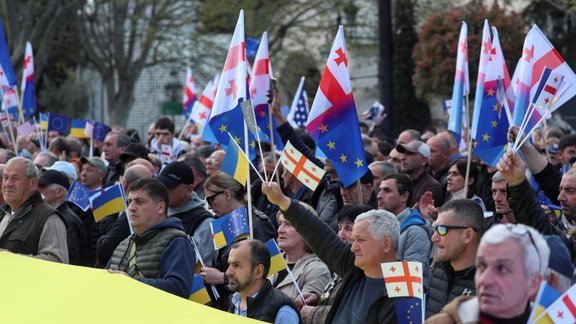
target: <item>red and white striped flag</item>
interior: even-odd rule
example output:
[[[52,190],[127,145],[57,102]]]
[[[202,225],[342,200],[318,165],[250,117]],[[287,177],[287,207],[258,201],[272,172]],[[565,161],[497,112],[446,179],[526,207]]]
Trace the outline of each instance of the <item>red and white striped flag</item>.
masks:
[[[325,173],[325,170],[316,165],[300,152],[288,141],[281,156],[280,161],[284,167],[286,169],[300,180],[305,186],[314,191]]]

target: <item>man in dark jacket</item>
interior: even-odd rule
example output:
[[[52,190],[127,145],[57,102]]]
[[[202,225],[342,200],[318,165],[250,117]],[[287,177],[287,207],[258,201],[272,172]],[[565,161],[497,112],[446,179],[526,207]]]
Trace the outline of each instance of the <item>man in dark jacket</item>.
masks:
[[[358,216],[353,227],[353,244],[340,240],[337,234],[333,232],[329,226],[310,213],[307,209],[284,195],[276,183],[265,183],[261,189],[267,196],[270,202],[277,204],[286,218],[296,229],[317,256],[339,275],[343,278],[342,288],[335,297],[334,303],[326,319],[326,323],[393,323],[397,321],[396,315],[395,298],[388,297],[383,278],[381,263],[397,261],[396,250],[400,234],[400,229],[396,217],[387,211],[379,210],[373,210]]]
[[[526,167],[524,163],[516,153],[509,150],[497,164],[498,170],[504,179],[508,182],[509,188],[509,202],[518,222],[530,226],[534,228],[544,235],[558,235],[567,247],[570,252],[572,262],[575,263],[576,259],[576,240],[571,236],[567,236],[557,227],[550,223],[548,218],[536,199],[530,185],[525,176]],[[576,214],[576,169],[571,169],[563,175],[560,184],[560,193],[558,197],[563,210],[563,217],[573,218]]]
[[[226,272],[229,279],[228,289],[234,293],[231,297],[229,312],[239,315],[271,323],[278,323],[295,324],[301,322],[297,309],[290,297],[272,286],[267,277],[270,266],[270,254],[265,244],[257,240],[252,239],[237,242],[232,245],[228,259],[229,266]]]
[[[210,267],[216,254],[212,240],[212,236],[210,223],[213,219],[212,215],[204,207],[204,201],[200,200],[194,191],[194,177],[191,169],[185,162],[177,161],[167,165],[157,177],[167,188],[170,197],[169,201],[168,216],[180,219],[187,234],[191,236],[197,247],[204,264]]]
[[[462,199],[458,199],[450,201],[440,208],[439,214],[435,224],[435,230],[431,240],[437,248],[436,263],[432,269],[429,290],[429,297],[426,307],[426,318],[442,311],[443,307],[458,296],[468,296],[476,294],[474,277],[476,272],[475,263],[476,252],[483,232],[484,220],[483,212],[480,206],[472,200]]]
[[[107,266],[110,272],[125,274],[146,284],[184,298],[188,298],[191,294],[194,270],[196,261],[194,249],[179,220],[175,218],[167,218],[166,214],[168,206],[168,193],[164,185],[158,179],[140,179],[131,184],[128,196],[128,211],[134,234],[125,239],[115,250]]]
[[[3,172],[2,191],[6,203],[5,210],[0,213],[0,249],[6,249],[14,253],[30,255],[36,258],[63,263],[69,263],[67,243],[66,226],[59,212],[44,202],[38,190],[38,169],[32,161],[18,157],[10,160],[6,165]]]
[[[38,182],[39,190],[43,196],[46,203],[55,208],[61,213],[65,222],[67,231],[67,237],[68,251],[70,264],[77,265],[83,265],[84,256],[86,248],[86,232],[82,220],[72,210],[68,205],[66,200],[70,184],[67,176],[62,172],[54,170],[46,170],[40,177]]]

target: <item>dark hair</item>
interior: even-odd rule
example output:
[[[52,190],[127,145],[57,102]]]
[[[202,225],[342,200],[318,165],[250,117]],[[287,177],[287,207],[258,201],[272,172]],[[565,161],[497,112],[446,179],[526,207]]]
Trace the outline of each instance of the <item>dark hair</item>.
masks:
[[[336,215],[338,223],[345,221],[353,224],[357,216],[363,213],[373,209],[373,207],[367,205],[355,204],[351,204],[349,205],[344,205],[340,211]]]
[[[140,138],[139,133],[136,129],[132,128],[130,128],[126,130],[126,134],[132,143],[141,143],[141,139]]]
[[[174,133],[175,127],[174,122],[173,124],[172,120],[167,117],[159,117],[154,124],[154,129],[166,129],[171,132],[169,133]]]
[[[316,144],[315,142],[310,135],[308,135],[304,129],[298,129],[300,128],[296,129],[295,130],[296,134],[297,134],[304,144],[313,152],[316,150]]]
[[[478,163],[472,160],[471,159],[470,166],[469,178],[474,178],[474,182],[468,187],[467,198],[472,198],[475,194],[475,183],[478,181],[479,167]],[[461,176],[465,178],[467,163],[467,159],[459,159],[453,161],[449,163],[448,169],[452,168],[452,166],[456,165],[456,167]]]
[[[210,146],[212,145],[204,145],[196,149],[196,154],[200,157],[204,159],[206,159],[216,150]]]
[[[386,141],[382,141],[378,143],[378,151],[383,155],[388,156],[394,147],[390,142]]]
[[[192,152],[188,153],[186,153],[183,157],[182,162],[183,162],[189,166],[193,171],[195,177],[197,176],[200,178],[204,179],[207,177],[205,165],[202,162],[196,153]]]
[[[413,190],[413,185],[412,181],[406,174],[400,173],[393,173],[388,175],[383,178],[383,181],[390,179],[394,179],[396,180],[396,184],[399,194],[401,195],[406,192],[408,192],[408,198],[407,202],[410,202],[412,199],[414,188]]]
[[[169,205],[169,195],[167,190],[163,183],[159,180],[155,178],[142,178],[135,181],[129,186],[128,191],[136,191],[141,190],[146,192],[151,198],[155,203],[161,202],[165,202],[165,214],[167,214],[167,210]]]
[[[571,146],[576,146],[576,134],[568,134],[570,135],[565,135],[561,137],[558,143],[558,150],[561,151],[565,149],[566,147]]]
[[[439,213],[451,211],[454,215],[455,218],[459,220],[459,225],[468,226],[476,229],[478,234],[479,239],[483,235],[484,231],[484,216],[483,211],[479,204],[472,200],[468,199],[455,199],[449,201],[445,204],[439,208]]]
[[[269,251],[265,244],[259,240],[251,239],[240,241],[233,243],[231,249],[235,249],[245,244],[249,246],[250,250],[251,262],[251,271],[257,266],[261,264],[264,266],[264,270],[263,277],[265,281],[268,275],[270,267],[271,260],[271,256]]]
[[[49,149],[50,149],[54,148],[56,151],[61,152],[65,152],[66,156],[69,156],[69,147],[67,141],[65,137],[59,136],[52,140],[49,145]]]

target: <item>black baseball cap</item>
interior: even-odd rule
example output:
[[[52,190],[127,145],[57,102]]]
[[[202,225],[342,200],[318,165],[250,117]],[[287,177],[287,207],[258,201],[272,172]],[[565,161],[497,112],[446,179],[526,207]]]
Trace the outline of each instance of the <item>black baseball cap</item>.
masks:
[[[38,186],[42,188],[52,184],[56,184],[62,186],[68,190],[70,185],[68,178],[64,173],[56,170],[46,170],[41,175],[38,180]]]
[[[191,169],[188,165],[183,162],[179,161],[175,161],[165,166],[160,173],[156,178],[162,182],[168,189],[173,189],[177,186],[181,184],[187,184],[189,185],[194,183],[194,176]]]

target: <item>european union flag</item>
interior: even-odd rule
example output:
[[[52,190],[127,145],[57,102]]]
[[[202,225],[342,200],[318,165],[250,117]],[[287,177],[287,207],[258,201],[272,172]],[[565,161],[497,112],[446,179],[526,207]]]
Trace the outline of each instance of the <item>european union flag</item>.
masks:
[[[219,249],[231,244],[237,238],[244,235],[248,235],[250,232],[247,216],[247,212],[245,207],[242,207],[235,210],[230,213],[212,221],[211,224],[215,249]]]
[[[104,141],[107,134],[111,131],[110,127],[102,123],[95,121],[93,127],[93,139],[96,140],[100,141]]]
[[[410,298],[398,298],[395,302],[397,321],[397,323],[404,324],[408,324],[423,323],[422,313],[423,311],[422,304],[422,300],[419,298],[412,297]]]
[[[11,62],[9,51],[3,26],[3,21],[0,17],[0,65],[4,73],[4,77],[7,81],[10,86],[15,86],[17,83],[17,81]]]
[[[473,153],[486,163],[495,166],[503,154],[507,145],[507,132],[510,124],[503,105],[505,100],[503,86],[500,79],[497,80],[485,81],[484,85],[481,109],[479,116],[481,117],[477,123],[476,142],[476,146]]]
[[[246,56],[251,58],[255,57],[259,46],[259,40],[256,38],[247,38],[245,39],[246,45]]]
[[[88,188],[79,182],[75,180],[72,184],[68,193],[67,200],[73,203],[86,212],[90,206],[89,193]]]
[[[69,124],[68,117],[66,116],[54,114],[49,114],[48,119],[48,131],[57,131],[60,135],[67,136],[69,133]]]

